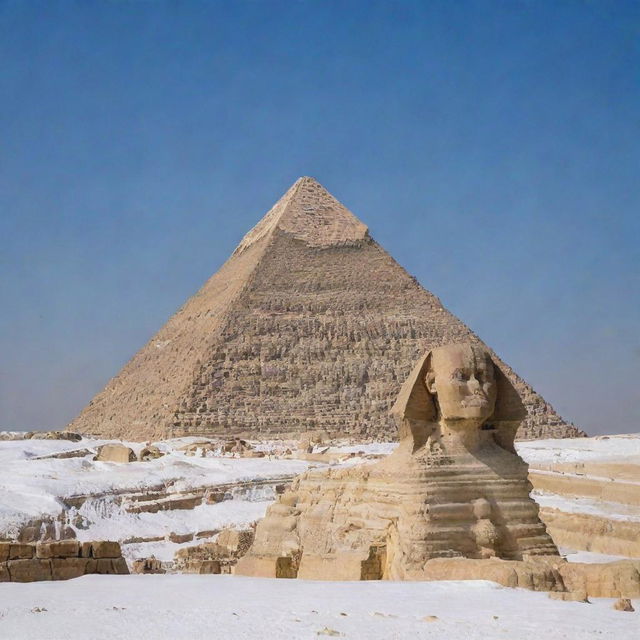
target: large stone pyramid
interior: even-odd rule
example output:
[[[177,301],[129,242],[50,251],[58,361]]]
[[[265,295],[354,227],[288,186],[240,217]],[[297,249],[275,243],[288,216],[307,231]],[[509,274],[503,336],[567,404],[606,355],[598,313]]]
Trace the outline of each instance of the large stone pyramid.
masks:
[[[367,227],[311,177],[300,178],[241,242],[229,259],[106,386],[68,427],[73,430],[96,435],[140,440],[185,435],[283,435],[321,429],[361,438],[396,439],[396,427],[387,413],[416,358],[427,349],[453,342],[480,341],[468,327],[448,311],[369,236]],[[518,437],[572,437],[583,433],[564,421],[530,386],[504,364],[504,370],[519,391],[529,413]]]

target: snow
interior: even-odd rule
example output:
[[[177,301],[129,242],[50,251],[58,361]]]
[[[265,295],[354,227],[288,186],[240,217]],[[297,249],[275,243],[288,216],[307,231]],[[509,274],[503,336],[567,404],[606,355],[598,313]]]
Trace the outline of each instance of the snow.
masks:
[[[79,540],[108,539],[133,542],[123,545],[123,554],[129,559],[151,555],[168,562],[178,548],[206,541],[204,537],[180,544],[169,541],[169,533],[181,535],[203,531],[215,531],[227,527],[244,528],[263,517],[267,507],[275,498],[274,485],[236,488],[230,491],[234,499],[214,504],[204,504],[188,510],[181,509],[138,513],[129,513],[121,504],[122,494],[161,491],[173,494],[199,488],[248,482],[288,480],[317,463],[268,457],[261,458],[207,457],[187,456],[179,447],[203,441],[203,438],[181,438],[155,444],[167,455],[156,460],[121,464],[92,461],[93,453],[78,458],[58,459],[41,459],[41,457],[66,451],[86,449],[95,452],[98,446],[110,441],[86,438],[79,442],[60,440],[28,440],[0,441],[0,535],[14,538],[28,521],[48,516],[54,519],[66,508],[62,501],[74,496],[90,496],[80,507],[67,509],[68,517]],[[259,448],[268,453],[283,447],[281,442],[262,443]],[[135,452],[144,445],[126,442]],[[349,462],[357,463],[359,458]]]
[[[555,439],[516,442],[517,451],[527,462],[533,466],[562,463],[622,461],[628,459],[633,462],[640,463],[640,434],[625,434],[613,436],[599,436],[587,438]]]
[[[585,514],[613,520],[622,521],[640,522],[640,507],[636,506],[581,497],[577,497],[557,494],[545,491],[534,490],[531,495],[540,506],[555,509],[567,513]]]
[[[82,457],[63,459],[42,459],[47,455],[82,449],[94,451],[102,444],[113,441],[85,438],[78,442],[59,440],[0,440],[0,536],[15,537],[25,522],[45,516],[55,518],[65,509],[64,500],[74,496],[90,496],[79,508],[69,508],[69,516],[79,540],[114,539],[128,542],[122,549],[127,558],[154,554],[162,560],[170,560],[177,548],[206,541],[202,538],[180,544],[169,542],[169,535],[219,530],[227,526],[245,527],[261,518],[275,497],[274,483],[286,480],[320,463],[279,457],[275,452],[295,447],[295,443],[278,441],[258,443],[256,448],[268,454],[263,458],[205,457],[187,456],[180,447],[207,440],[203,438],[180,438],[155,444],[167,455],[155,460],[122,464],[93,461],[93,452]],[[533,466],[548,463],[621,460],[640,463],[640,433],[622,436],[517,442],[518,452]],[[169,510],[152,513],[128,513],[120,503],[121,494],[159,491],[175,493],[241,482],[258,482],[263,480],[272,483],[267,486],[251,486],[233,491],[233,499],[214,504],[203,504],[189,510]],[[570,513],[585,513],[617,520],[640,521],[640,510],[636,507],[585,498],[575,498],[544,492],[534,492],[533,496],[540,505]],[[394,450],[396,443],[344,444],[330,446],[329,453],[336,456],[356,454],[339,463],[344,466],[373,462],[366,457],[386,455]],[[126,442],[135,452],[144,444]],[[320,444],[316,450],[327,449]]]
[[[234,576],[166,575],[101,576],[92,575],[64,582],[0,583],[0,638],[43,640],[72,640],[76,638],[198,639],[235,638],[304,639],[332,637],[379,639],[434,638],[441,640],[488,638],[513,638],[519,640],[613,638],[620,640],[639,638],[640,614],[614,611],[611,599],[597,599],[591,604],[550,600],[546,594],[505,588],[486,581],[421,583],[371,582],[331,583],[296,580],[271,580]],[[86,528],[75,528],[79,540],[152,538],[156,536],[164,539],[126,544],[123,549],[127,558],[154,556],[169,562],[177,549],[206,541],[202,538],[183,543],[169,542],[168,535],[220,529],[226,526],[244,527],[262,517],[275,496],[273,485],[318,464],[269,456],[263,458],[189,457],[179,447],[204,439],[182,438],[157,444],[167,455],[154,461],[123,464],[93,462],[93,454],[70,459],[39,459],[50,454],[79,449],[93,450],[107,441],[90,439],[74,442],[51,440],[0,441],[0,535],[12,535],[25,521],[45,515],[56,516],[64,509],[63,499],[80,495],[91,495],[79,508],[71,508],[70,515],[84,520]],[[517,442],[518,452],[533,466],[561,462],[640,461],[640,435],[563,440]],[[272,483],[233,490],[234,499],[183,510],[129,513],[120,506],[117,494],[170,489],[171,493],[259,480]],[[637,507],[535,491],[533,497],[543,506],[574,513],[588,513],[618,520],[640,520]],[[331,446],[330,454],[357,454],[343,462],[347,466],[369,461],[365,456],[389,454],[396,443]],[[622,558],[589,552],[560,549],[570,562],[609,562]],[[283,448],[283,442],[258,444],[268,455]],[[141,443],[125,443],[138,451]],[[633,603],[640,612],[640,600]]]
[[[628,560],[628,556],[613,555],[587,551],[577,551],[563,547],[558,547],[560,554],[564,556],[568,562],[577,563],[591,563],[595,564],[604,563],[615,562],[623,560]]]
[[[393,452],[398,445],[396,442],[380,442],[382,443],[359,444],[355,444],[335,446],[330,447],[328,453],[346,454],[351,453],[360,453],[378,455],[388,455]],[[321,449],[323,445],[319,445],[318,448]]]
[[[0,637],[21,640],[127,639],[150,640],[268,638],[272,640],[287,640],[335,637],[372,640],[413,638],[456,639],[578,640],[596,638],[637,639],[640,613],[613,611],[611,599],[595,599],[592,604],[550,600],[546,593],[504,588],[486,581],[454,582],[313,582],[297,580],[274,580],[233,576],[170,575],[114,576],[92,575],[64,582],[45,582],[25,584],[0,583]]]
[[[91,524],[88,529],[75,529],[79,539],[113,539],[124,540],[130,537],[149,537],[167,534],[220,528],[224,526],[244,526],[262,516],[269,503],[274,499],[273,488],[256,487],[241,498],[212,505],[203,505],[192,510],[161,511],[157,513],[128,514],[118,505],[115,494],[170,489],[171,493],[212,486],[264,480],[287,480],[313,466],[307,461],[269,458],[198,457],[186,455],[178,448],[196,439],[182,438],[157,444],[167,454],[155,460],[123,464],[92,461],[93,453],[80,458],[56,459],[38,459],[46,455],[79,449],[94,449],[108,441],[87,439],[77,442],[53,440],[0,441],[0,535],[13,537],[27,521],[45,516],[55,517],[64,510],[63,500],[75,496],[93,496],[78,509],[71,509],[71,516],[81,515]],[[124,442],[135,450],[142,448],[143,444]]]

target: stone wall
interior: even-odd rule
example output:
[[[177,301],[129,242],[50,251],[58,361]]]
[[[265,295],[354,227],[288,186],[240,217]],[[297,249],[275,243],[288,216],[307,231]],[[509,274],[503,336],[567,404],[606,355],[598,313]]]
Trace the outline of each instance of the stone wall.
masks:
[[[0,542],[0,582],[28,582],[48,580],[64,580],[88,574],[129,574],[126,562],[122,556],[119,543],[109,541],[79,542],[75,540],[65,540],[52,542],[40,542],[36,544],[24,544],[13,542]]]

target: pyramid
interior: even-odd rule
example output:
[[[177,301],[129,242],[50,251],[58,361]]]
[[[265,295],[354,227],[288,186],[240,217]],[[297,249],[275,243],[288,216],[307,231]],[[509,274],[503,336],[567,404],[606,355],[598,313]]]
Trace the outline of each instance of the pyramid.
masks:
[[[388,411],[419,353],[446,343],[469,341],[483,344],[464,323],[444,308],[439,299],[424,288],[370,237],[367,227],[311,177],[301,177],[244,238],[228,260],[90,402],[68,428],[75,431],[107,437],[143,440],[183,436],[294,436],[309,430],[324,430],[362,439],[396,439],[397,431]],[[519,438],[572,437],[584,434],[561,418],[548,403],[496,356],[521,396],[528,414],[519,432]]]

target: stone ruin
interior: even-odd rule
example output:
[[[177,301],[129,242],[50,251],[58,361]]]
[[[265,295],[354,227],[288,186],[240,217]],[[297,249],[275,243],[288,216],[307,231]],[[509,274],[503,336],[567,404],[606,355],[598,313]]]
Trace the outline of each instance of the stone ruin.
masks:
[[[41,542],[34,544],[25,544],[14,542],[0,542],[0,582],[27,582],[53,580],[65,580],[89,574],[101,574],[124,575],[129,574],[126,561],[122,556],[119,542],[107,541],[79,542],[75,540],[61,540],[63,541]]]
[[[447,345],[428,352],[420,359],[403,386],[392,410],[400,435],[400,445],[389,457],[372,465],[324,470],[311,470],[296,478],[257,525],[253,546],[237,563],[236,574],[253,576],[337,580],[393,579],[398,580],[486,579],[503,584],[561,593],[568,599],[600,595],[633,597],[640,594],[640,561],[599,566],[568,564],[561,556],[538,515],[538,506],[529,494],[532,488],[527,477],[528,467],[514,450],[514,438],[525,411],[516,389],[486,349],[471,343]]]
[[[324,430],[339,436],[362,440],[392,440],[397,433],[388,411],[412,363],[423,351],[453,342],[469,341],[482,346],[481,340],[372,239],[366,226],[312,178],[300,178],[247,235],[219,271],[203,286],[91,401],[68,428],[101,437],[143,441],[180,436],[298,437],[304,431]],[[541,396],[491,352],[521,397],[527,410],[519,432],[520,438],[571,437],[585,434],[563,420]]]

